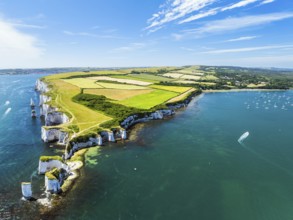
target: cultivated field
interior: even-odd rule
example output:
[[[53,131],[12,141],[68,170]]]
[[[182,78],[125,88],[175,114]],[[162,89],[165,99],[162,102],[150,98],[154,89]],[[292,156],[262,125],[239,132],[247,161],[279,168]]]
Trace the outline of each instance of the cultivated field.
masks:
[[[149,93],[153,91],[152,89],[147,89],[147,88],[145,89],[136,90],[132,90],[126,89],[128,90],[114,89],[85,89],[84,92],[85,94],[102,95],[106,96],[107,98],[119,101],[130,98],[135,96]]]
[[[185,79],[196,80],[200,80],[201,78],[201,76],[191,75],[184,75],[179,78],[181,79]]]
[[[165,73],[167,74],[163,74],[163,76],[168,77],[174,78],[177,79],[183,76],[183,74],[177,73]]]
[[[180,94],[179,93],[161,90],[155,90],[149,93],[136,96],[132,97],[133,98],[126,99],[122,101],[116,102],[118,103],[126,106],[139,108],[140,109],[149,109],[155,106],[163,103],[174,97],[178,96]]]
[[[197,84],[197,82],[190,80],[177,80],[175,81],[174,82],[174,83],[185,84]]]
[[[188,97],[192,92],[196,91],[196,89],[192,88],[187,91],[178,96],[175,97],[167,101],[169,102],[166,103],[172,103],[176,102],[181,101]]]
[[[130,84],[142,86],[147,86],[153,84],[151,83],[142,81],[131,79],[114,78],[105,76],[99,76],[95,77],[91,77],[87,79],[97,80],[95,81],[103,80],[116,82]]]
[[[133,85],[124,84],[110,83],[101,82],[97,82],[95,83],[103,88],[113,89],[130,90],[141,90],[139,89],[143,90],[147,88],[146,87]]]
[[[67,83],[69,83],[76,86],[80,88],[103,88],[103,87],[95,83],[95,80],[90,79],[86,78],[74,78],[72,79],[64,79],[63,81]]]
[[[152,85],[149,87],[153,88],[163,90],[175,92],[179,93],[183,93],[189,90],[190,88],[191,90],[191,87],[187,87],[171,86],[156,85]]]
[[[127,79],[139,80],[141,81],[153,83],[157,83],[161,81],[170,81],[174,80],[166,77],[164,77],[160,76],[151,74],[130,74],[126,75],[119,75],[114,76],[114,78]]]

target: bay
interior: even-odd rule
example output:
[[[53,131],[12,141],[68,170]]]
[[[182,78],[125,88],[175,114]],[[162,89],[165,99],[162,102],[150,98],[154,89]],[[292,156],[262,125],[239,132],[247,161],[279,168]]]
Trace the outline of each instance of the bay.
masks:
[[[84,169],[79,183],[73,192],[66,197],[67,203],[56,219],[179,219],[256,220],[287,220],[292,219],[293,213],[292,207],[293,203],[293,162],[292,158],[293,152],[293,123],[293,108],[291,102],[293,91],[276,92],[230,92],[205,94],[201,99],[192,102],[186,110],[178,113],[176,117],[168,120],[149,123],[139,130],[136,139],[123,144],[92,149],[87,156],[89,162]],[[250,131],[250,135],[242,145],[237,142],[238,138],[246,131]]]

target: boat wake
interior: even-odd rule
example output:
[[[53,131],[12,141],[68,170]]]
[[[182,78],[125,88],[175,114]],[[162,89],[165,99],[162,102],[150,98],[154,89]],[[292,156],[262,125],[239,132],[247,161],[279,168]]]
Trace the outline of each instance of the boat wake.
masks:
[[[287,169],[272,161],[262,155],[258,153],[252,149],[246,146],[243,142],[239,142],[239,139],[238,141],[242,147],[260,159],[269,164],[285,172],[289,175],[293,177],[293,173],[288,169]]]
[[[2,118],[6,117],[10,112],[12,109],[13,108],[8,108],[3,115]]]

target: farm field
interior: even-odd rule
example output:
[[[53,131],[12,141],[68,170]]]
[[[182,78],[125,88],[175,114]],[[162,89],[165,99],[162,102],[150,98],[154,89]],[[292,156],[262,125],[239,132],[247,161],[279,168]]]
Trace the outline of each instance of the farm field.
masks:
[[[163,103],[174,97],[178,96],[180,94],[178,93],[169,91],[159,90],[155,90],[149,93],[136,96],[132,97],[133,98],[126,99],[122,101],[116,102],[117,103],[121,104],[126,106],[133,107],[141,109],[149,109],[155,106]]]
[[[184,75],[179,78],[181,79],[187,79],[196,80],[200,80],[201,78],[201,76],[191,75]]]
[[[168,77],[174,78],[177,79],[183,76],[183,74],[179,73],[165,73],[167,74],[163,74],[163,76]]]
[[[192,88],[190,87],[186,87],[172,86],[156,85],[152,85],[149,87],[153,88],[163,90],[175,92],[179,93],[183,93],[189,90],[190,89]]]
[[[101,88],[99,89],[105,88],[112,89],[125,89],[130,90],[135,89],[133,90],[141,89],[145,89],[145,87],[133,85],[123,84],[114,83],[114,80],[113,83],[99,82],[91,78],[74,78],[72,79],[64,79],[63,81],[67,82],[80,88],[88,89],[92,89],[97,88],[95,89]]]
[[[106,128],[109,129],[114,125],[111,121],[116,120],[116,115],[121,120],[122,115],[126,114],[125,116],[153,108],[171,102],[179,101],[187,97],[193,90],[191,86],[176,86],[171,84],[180,81],[195,82],[191,80],[183,80],[162,76],[168,71],[176,71],[176,68],[162,69],[156,68],[144,69],[127,69],[103,71],[78,72],[64,73],[46,76],[44,80],[50,84],[52,88],[50,94],[53,99],[51,104],[57,107],[62,111],[71,116],[70,122],[59,127],[66,129],[72,129],[71,125],[75,125],[79,131],[75,135],[83,135],[98,129],[102,123],[106,122]],[[99,106],[106,106],[112,116],[107,115],[100,107],[95,110],[94,103],[95,98],[100,103]],[[173,77],[177,77],[187,75],[169,72]],[[76,98],[78,94],[84,94],[84,100]],[[201,76],[190,75],[190,79],[196,79]],[[115,122],[115,126],[119,126],[119,123]],[[164,85],[170,83],[170,85]]]
[[[80,88],[104,88],[98,84],[95,83],[95,80],[90,79],[86,78],[74,78],[72,79],[64,79],[63,81],[67,83],[69,83],[76,86]]]
[[[133,85],[125,84],[109,83],[101,82],[97,82],[95,83],[103,88],[113,89],[130,90],[143,90],[147,87]]]
[[[112,78],[129,79],[138,80],[146,82],[157,83],[161,81],[170,81],[174,80],[166,77],[163,77],[158,75],[148,74],[130,74],[126,75],[117,75]]]
[[[192,88],[187,91],[178,96],[175,97],[167,101],[169,102],[166,103],[173,103],[184,100],[185,98],[189,96],[192,92],[196,91],[196,89]]]
[[[90,77],[87,79],[97,80],[95,81],[103,80],[116,82],[130,84],[143,86],[147,86],[151,84],[153,83],[151,83],[142,81],[131,79],[114,78],[105,76],[98,76],[96,77]]]
[[[153,91],[154,90],[150,89],[145,88],[147,89],[134,90],[108,89],[85,89],[84,92],[85,94],[102,95],[106,96],[107,98],[120,101],[125,99],[130,98],[135,96],[149,93]]]
[[[175,81],[174,82],[174,83],[185,84],[197,84],[199,83],[191,80],[177,80]]]

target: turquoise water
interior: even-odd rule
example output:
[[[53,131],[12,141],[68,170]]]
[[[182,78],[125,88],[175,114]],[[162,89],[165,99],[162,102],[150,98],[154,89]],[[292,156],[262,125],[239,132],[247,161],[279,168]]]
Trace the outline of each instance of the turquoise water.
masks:
[[[248,220],[291,220],[293,215],[293,107],[293,90],[283,92],[244,92],[214,93],[206,94],[197,101],[193,101],[186,110],[167,120],[150,122],[133,131],[131,140],[124,143],[112,144],[99,148],[92,148],[86,155],[86,165],[72,191],[63,198],[60,208],[46,218],[51,219],[139,219],[146,220],[153,219]],[[39,155],[50,155],[60,151],[43,144],[40,138],[41,119],[31,120],[29,102],[32,96],[37,103],[38,98],[33,88],[35,81],[40,75],[32,75],[0,76],[0,219],[10,219],[17,216],[21,219],[40,219],[38,207],[35,202],[21,202],[20,181],[33,181],[35,198],[41,196],[44,182],[43,177],[36,175]],[[247,130],[250,135],[241,146],[236,140]],[[5,105],[6,100],[11,102]],[[5,114],[10,107],[10,112]]]

